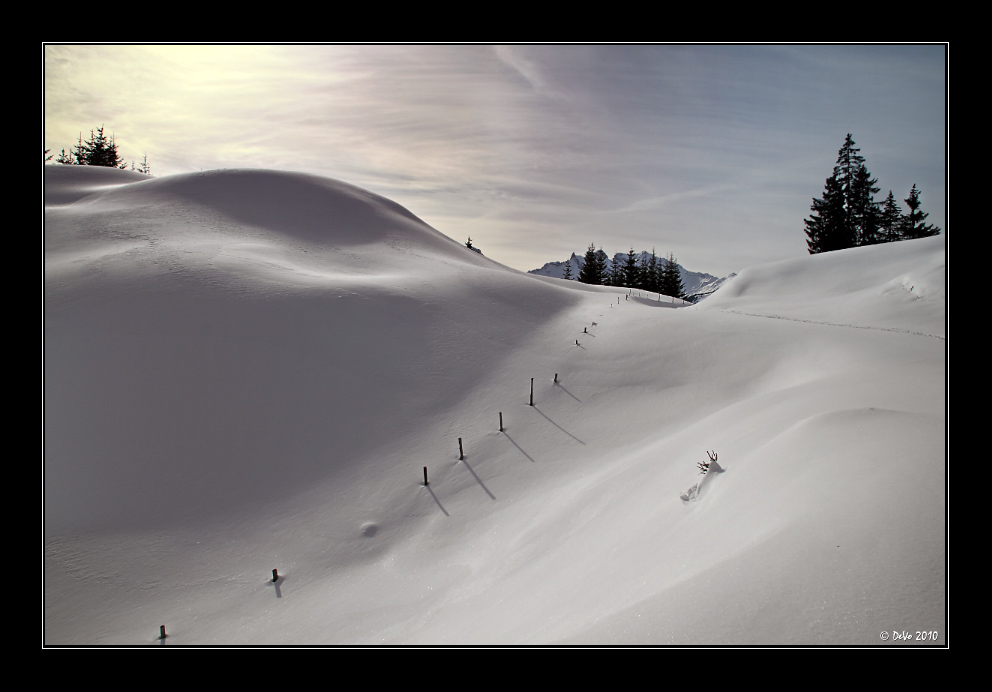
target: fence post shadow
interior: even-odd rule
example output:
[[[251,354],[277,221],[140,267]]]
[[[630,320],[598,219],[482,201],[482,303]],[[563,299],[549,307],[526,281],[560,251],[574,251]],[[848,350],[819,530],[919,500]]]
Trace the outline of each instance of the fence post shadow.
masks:
[[[536,463],[534,459],[525,451],[520,446],[509,434],[509,433],[504,430],[503,433],[510,441],[527,459],[533,463]]]
[[[541,411],[539,407],[535,406],[532,408],[536,411],[549,422],[564,433],[576,441],[583,445],[587,444],[586,443],[571,433],[566,430],[554,421]]]
[[[438,506],[442,512],[446,516],[450,516],[450,515],[440,502],[431,486],[427,485],[425,487],[431,495]]]
[[[480,478],[467,462],[467,461],[462,460],[462,464],[467,468],[479,484],[491,499],[493,500],[497,499],[495,497],[489,490],[485,485]]]

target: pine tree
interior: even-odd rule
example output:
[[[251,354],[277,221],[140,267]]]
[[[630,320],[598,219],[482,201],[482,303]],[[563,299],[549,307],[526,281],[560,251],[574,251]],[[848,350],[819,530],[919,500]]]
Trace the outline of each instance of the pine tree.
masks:
[[[858,171],[863,167],[864,159],[860,154],[860,149],[854,146],[853,136],[849,132],[842,147],[838,153],[838,157],[834,172],[843,191],[845,214],[845,225],[851,229],[856,228],[857,205],[855,201],[856,195],[855,188]]]
[[[104,127],[101,126],[95,133],[91,129],[91,137],[84,143],[80,134],[78,144],[70,156],[77,164],[119,168],[125,168],[126,164],[119,155],[117,144],[113,136],[109,140],[104,133]]]
[[[70,160],[77,165],[85,165],[87,157],[87,149],[82,140],[80,132],[77,145],[70,154]]]
[[[636,288],[640,282],[640,268],[638,265],[638,258],[632,246],[627,255],[622,268],[622,285],[631,288]]]
[[[891,242],[900,240],[900,233],[903,215],[901,209],[896,202],[892,191],[890,190],[886,199],[882,204],[880,212],[878,238],[880,242]]]
[[[812,254],[879,242],[878,231],[880,220],[879,206],[873,198],[879,189],[864,164],[864,159],[849,132],[839,152],[832,175],[826,180],[824,196],[820,199],[814,198],[811,209],[813,213],[805,222],[806,227],[808,250]]]
[[[836,175],[831,175],[826,182],[823,198],[814,198],[811,208],[812,214],[805,221],[809,254],[814,254],[836,250],[855,246],[855,237],[853,231],[846,223],[843,189]]]
[[[603,277],[603,286],[620,286],[623,282],[623,271],[620,267],[620,264],[615,255],[613,259],[609,260],[609,264]]]
[[[668,257],[665,261],[661,272],[659,292],[666,295],[678,298],[685,298],[684,286],[682,282],[677,261],[673,253],[670,252]]]
[[[658,292],[658,287],[659,283],[658,276],[658,263],[655,248],[652,248],[651,254],[647,261],[647,264],[642,273],[643,279],[643,289],[652,292]]]
[[[877,180],[873,178],[862,163],[855,174],[851,190],[852,195],[849,201],[851,213],[849,215],[856,233],[857,245],[871,245],[880,242],[878,235],[880,220],[879,204],[875,202],[874,195],[880,190],[876,186]]]
[[[579,282],[587,284],[597,285],[602,283],[602,274],[599,259],[597,256],[596,249],[594,244],[590,244],[584,256],[584,260],[579,272],[578,279]]]
[[[910,212],[904,216],[900,234],[903,239],[911,239],[927,237],[937,235],[941,232],[938,227],[923,223],[928,216],[928,213],[924,213],[920,208],[921,204],[919,197],[919,192],[914,182],[909,198],[903,201],[905,201]]]
[[[570,281],[573,280],[572,272],[571,267],[571,258],[566,261],[563,275],[562,279]]]
[[[104,128],[101,126],[97,131],[96,136],[91,129],[91,137],[86,143],[87,156],[84,160],[85,164],[97,166],[110,167],[109,143],[104,133]],[[115,162],[113,167],[117,167]]]
[[[117,146],[114,135],[112,134],[107,148],[106,161],[106,165],[110,167],[115,167],[121,169],[125,169],[127,164],[119,155]]]
[[[610,269],[610,261],[606,253],[600,248],[595,255],[598,266],[598,268],[600,279],[600,284],[608,284]]]

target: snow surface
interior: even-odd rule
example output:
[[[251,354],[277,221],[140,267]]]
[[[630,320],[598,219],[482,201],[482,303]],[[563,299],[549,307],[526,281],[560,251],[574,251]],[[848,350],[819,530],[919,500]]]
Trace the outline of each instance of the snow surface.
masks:
[[[100,168],[45,167],[44,458],[44,645],[715,645],[914,645],[890,633],[936,632],[938,645],[947,644],[947,479],[946,281],[944,236],[749,267],[696,307],[623,297],[624,292],[528,275],[499,265],[437,232],[395,203],[344,183],[303,174],[232,169],[158,178]],[[679,499],[713,449],[725,473],[709,474],[692,502]]]

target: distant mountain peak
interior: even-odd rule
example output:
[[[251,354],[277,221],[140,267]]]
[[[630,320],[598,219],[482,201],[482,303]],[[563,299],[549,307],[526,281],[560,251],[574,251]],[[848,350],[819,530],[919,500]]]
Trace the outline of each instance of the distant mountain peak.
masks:
[[[695,296],[697,300],[707,296],[717,290],[723,283],[737,274],[722,278],[706,273],[690,271],[677,263],[684,288],[687,296]],[[574,251],[567,260],[548,262],[540,268],[531,270],[527,273],[563,279],[566,264],[570,264],[572,277],[577,277],[584,263],[584,255],[577,255]],[[645,263],[650,256],[650,252],[642,251],[638,256],[638,263]],[[627,253],[619,252],[614,255],[613,259],[622,263],[626,261]],[[664,257],[658,256],[658,261],[663,261]],[[600,249],[599,253],[607,254]]]

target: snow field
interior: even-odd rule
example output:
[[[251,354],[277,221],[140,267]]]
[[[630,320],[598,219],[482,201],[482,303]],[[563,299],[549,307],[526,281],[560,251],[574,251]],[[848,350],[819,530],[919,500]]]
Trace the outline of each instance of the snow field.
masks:
[[[882,630],[946,630],[946,317],[941,237],[750,268],[694,308],[623,299],[607,288],[569,285],[508,270],[449,240],[392,203],[333,180],[261,171],[227,171],[163,178],[56,167],[46,186],[45,426],[45,644],[155,644],[160,623],[171,633],[165,644],[382,644],[879,644]],[[694,503],[679,500],[707,451],[715,449],[726,472],[709,478]]]

